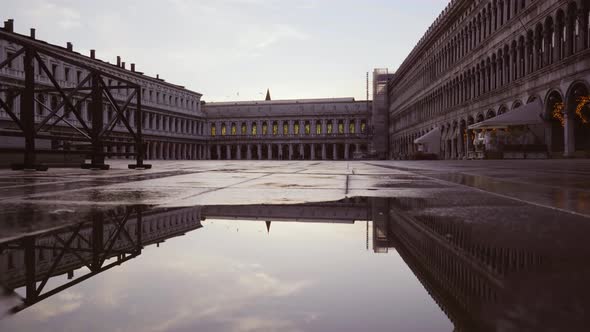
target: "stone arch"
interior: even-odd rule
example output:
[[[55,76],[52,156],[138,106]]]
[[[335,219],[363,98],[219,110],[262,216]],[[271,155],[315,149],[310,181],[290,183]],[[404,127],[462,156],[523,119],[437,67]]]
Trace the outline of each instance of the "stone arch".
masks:
[[[492,118],[496,116],[496,112],[492,109],[490,109],[486,111],[485,118],[488,119]]]
[[[530,95],[527,99],[526,104],[528,104],[535,101],[535,100],[540,99],[538,95],[537,94],[534,94]]]
[[[564,119],[563,115],[564,107],[564,98],[562,93],[557,89],[551,89],[545,98],[544,118],[547,122],[547,128],[545,138],[550,152],[564,152]]]
[[[573,138],[573,144],[570,143],[570,149],[572,148],[576,151],[585,151],[586,153],[590,153],[590,88],[587,82],[579,80],[572,83],[568,89],[565,100],[566,110],[566,116],[568,119],[566,123],[566,127],[572,126],[573,128],[566,128],[568,136]],[[569,118],[573,118],[573,120],[569,120]]]
[[[484,114],[480,112],[481,113],[478,113],[475,117],[475,123],[477,123],[481,122],[485,120],[485,118]]]
[[[522,106],[523,105],[521,100],[517,100],[513,102],[511,108],[513,110],[518,108]]]

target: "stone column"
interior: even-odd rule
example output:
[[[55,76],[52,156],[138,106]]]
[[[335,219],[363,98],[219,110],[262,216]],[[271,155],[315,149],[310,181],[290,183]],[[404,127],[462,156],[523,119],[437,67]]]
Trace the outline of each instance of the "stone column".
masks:
[[[349,152],[349,148],[350,144],[345,144],[345,148],[344,157],[345,160],[349,160],[350,159]]]
[[[232,158],[231,150],[231,146],[230,145],[226,145],[226,158],[227,160],[231,160]]]
[[[552,40],[552,31],[544,31],[544,36],[543,34],[544,40],[544,48],[543,61],[545,66],[550,64],[552,61],[552,53],[553,49],[551,44]]]
[[[326,160],[327,159],[326,144],[324,144],[326,143],[322,144],[322,157],[321,155],[322,160]]]
[[[236,155],[236,159],[238,160],[242,160],[241,151],[241,146],[243,145],[238,144],[236,148],[237,148]]]
[[[315,144],[312,143],[311,145],[311,149],[310,153],[311,153],[310,159],[313,160],[317,159],[316,158],[315,153]]]
[[[299,152],[300,158],[301,160],[305,160],[305,153],[304,144],[299,144]]]
[[[258,160],[262,160],[262,146],[261,144],[257,144]]]
[[[289,155],[288,160],[293,160],[293,145],[291,144],[287,145],[289,146]]]
[[[268,160],[272,160],[273,159],[272,144],[268,144],[267,146],[268,152]]]
[[[216,145],[217,156],[217,160],[221,160],[221,147],[220,145]]]
[[[252,148],[251,144],[247,144],[247,160],[252,160],[252,151],[251,147]]]
[[[590,9],[587,8],[585,9],[580,6],[578,9],[579,31],[577,38],[577,47],[576,52],[579,52],[583,50],[587,47],[588,39],[588,18],[589,14],[585,11]]]
[[[334,143],[333,146],[333,159],[336,160],[338,159],[337,150],[337,144]]]

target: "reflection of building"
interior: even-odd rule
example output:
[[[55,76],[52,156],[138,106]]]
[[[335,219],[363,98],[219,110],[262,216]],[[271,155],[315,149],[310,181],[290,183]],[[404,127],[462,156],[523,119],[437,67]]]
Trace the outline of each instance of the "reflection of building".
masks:
[[[590,254],[590,249],[585,242],[584,237],[576,236],[577,232],[587,234],[589,226],[582,226],[576,221],[561,218],[530,222],[519,220],[512,223],[480,223],[474,220],[462,220],[458,218],[429,216],[423,213],[424,202],[417,199],[389,199],[389,211],[388,230],[394,236],[398,252],[433,298],[453,323],[457,331],[532,331],[559,330],[578,331],[590,324],[586,313],[590,308],[590,291],[586,281],[590,276],[590,269],[585,267]]]
[[[556,155],[572,156],[576,153],[590,150],[590,128],[581,115],[587,119],[590,115],[590,108],[578,109],[581,98],[590,96],[589,15],[589,0],[552,0],[536,1],[494,0],[474,1],[456,0],[451,2],[433,23],[402,64],[389,84],[390,111],[390,157],[396,158],[411,155],[418,151],[414,141],[435,128],[442,129],[441,146],[443,158],[452,159],[462,158],[473,149],[473,137],[465,130],[470,125],[515,109],[536,100],[541,100],[539,112],[547,120],[545,134],[537,139]]]
[[[202,207],[201,214],[202,218],[217,219],[256,220],[286,221],[301,222],[344,223],[353,223],[360,220],[370,220],[371,216],[370,205],[370,201],[365,198],[355,198],[335,202],[319,203],[310,203],[295,205],[233,205],[206,206]]]
[[[158,244],[169,238],[176,237],[202,227],[198,208],[169,209],[155,212],[145,211],[141,207],[131,207],[119,212],[96,212],[89,217],[89,221],[43,231],[39,231],[0,244],[0,285],[12,290],[25,286],[25,294],[24,305],[31,305],[94,275],[109,269],[141,254],[142,247],[152,244]],[[74,271],[83,267],[87,267],[89,272],[52,290],[43,289],[50,278],[68,273],[68,279],[74,278]]]

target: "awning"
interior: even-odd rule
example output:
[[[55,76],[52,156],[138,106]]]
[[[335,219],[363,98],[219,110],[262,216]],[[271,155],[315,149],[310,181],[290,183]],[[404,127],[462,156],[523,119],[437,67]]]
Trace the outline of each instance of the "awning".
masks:
[[[492,118],[469,126],[468,129],[481,129],[502,128],[506,128],[510,126],[533,125],[543,124],[542,114],[543,108],[541,101],[538,99],[519,108]]]
[[[439,127],[433,129],[424,135],[414,140],[414,144],[423,144],[436,143],[440,143],[441,137],[441,132]]]

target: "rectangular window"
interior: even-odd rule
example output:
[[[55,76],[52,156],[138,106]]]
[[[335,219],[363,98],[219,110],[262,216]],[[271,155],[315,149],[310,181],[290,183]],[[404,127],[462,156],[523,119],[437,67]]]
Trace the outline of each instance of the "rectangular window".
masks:
[[[78,85],[81,81],[82,72],[81,71],[77,71],[76,73],[77,79],[77,80]]]
[[[58,66],[57,64],[52,64],[52,75],[54,78],[55,79],[56,79]]]
[[[68,68],[64,68],[64,79],[65,81],[69,81],[70,77],[69,78],[70,74],[70,69]]]
[[[13,66],[13,61],[11,61],[7,64],[7,68],[11,68],[12,70]],[[7,52],[7,58],[9,58],[13,56],[14,54],[15,53]]]

